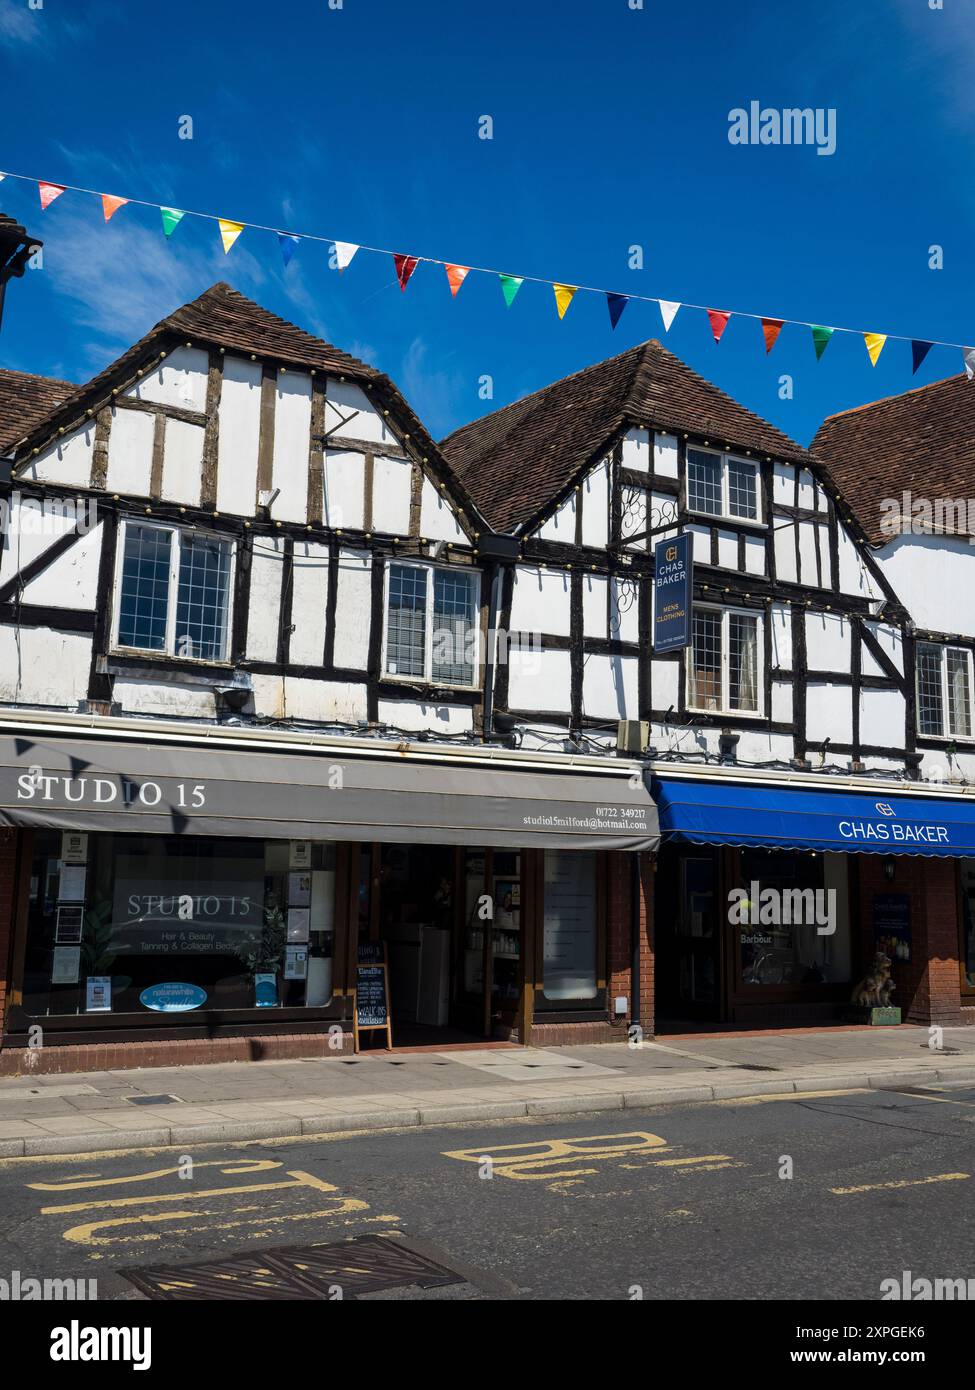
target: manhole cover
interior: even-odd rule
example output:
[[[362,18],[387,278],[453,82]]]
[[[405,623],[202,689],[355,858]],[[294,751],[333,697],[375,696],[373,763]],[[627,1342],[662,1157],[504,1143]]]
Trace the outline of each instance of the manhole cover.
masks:
[[[118,1271],[152,1300],[321,1300],[352,1299],[362,1294],[409,1286],[431,1288],[466,1282],[465,1277],[433,1261],[398,1240],[376,1236],[367,1236],[337,1243],[242,1253],[214,1261],[185,1265],[164,1265]]]
[[[181,1103],[179,1098],[175,1096],[167,1094],[160,1094],[158,1095],[143,1095],[126,1097],[127,1102],[136,1105],[160,1105],[172,1103]]]

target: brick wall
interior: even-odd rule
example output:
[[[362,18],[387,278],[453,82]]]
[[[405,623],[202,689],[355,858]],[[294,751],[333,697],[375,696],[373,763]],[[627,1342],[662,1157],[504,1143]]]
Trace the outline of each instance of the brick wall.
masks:
[[[873,899],[875,894],[906,894],[910,900],[911,928],[911,961],[893,961],[892,972],[896,987],[892,1002],[901,1008],[905,1022],[955,1024],[967,1021],[962,1012],[960,996],[958,899],[956,861],[949,859],[904,855],[894,856],[895,874],[892,881],[884,877],[884,855],[862,855],[858,858],[860,881],[860,919],[862,959],[868,966],[875,952],[873,929]]]
[[[0,829],[0,1035],[2,1035],[10,984],[8,979],[13,941],[13,914],[16,885],[17,843],[17,832],[11,829]]]
[[[94,1043],[36,1048],[9,1047],[0,1052],[0,1076],[32,1075],[115,1070],[148,1067],[192,1066],[213,1063],[340,1057],[352,1053],[354,1046],[353,1031],[348,1027],[341,1036],[342,1048],[331,1048],[329,1033],[302,1033],[208,1039]]]

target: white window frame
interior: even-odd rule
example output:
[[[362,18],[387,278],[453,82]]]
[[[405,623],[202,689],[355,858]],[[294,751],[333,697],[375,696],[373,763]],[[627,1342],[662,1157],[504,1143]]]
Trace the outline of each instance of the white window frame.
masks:
[[[698,517],[708,517],[714,521],[721,519],[735,522],[742,525],[759,527],[765,526],[762,505],[761,471],[757,461],[734,453],[697,445],[689,442],[685,451],[685,500],[689,512]],[[692,505],[690,493],[689,462],[687,452],[691,450],[719,459],[721,468],[721,511],[717,513],[708,512]],[[730,510],[729,495],[729,465],[732,461],[754,470],[755,479],[756,517],[748,517],[734,513]]]
[[[952,742],[975,743],[975,663],[971,649],[956,644],[927,641],[917,643],[918,656],[922,647],[936,650],[940,657],[940,673],[942,712],[942,732],[938,734],[922,732],[921,725],[920,662],[915,658],[915,688],[917,732],[920,737]],[[950,651],[964,656],[968,675],[969,712],[972,732],[968,734],[954,733],[947,729],[950,705],[948,690],[948,663],[947,656]]]
[[[691,640],[686,648],[685,673],[685,685],[688,710],[699,713],[726,716],[736,719],[764,718],[765,696],[765,677],[764,614],[759,610],[694,602],[691,607]],[[694,673],[693,617],[698,610],[721,614],[721,701],[719,709],[692,704]],[[755,709],[732,708],[730,704],[730,646],[729,637],[730,619],[732,615],[743,616],[754,620],[756,624],[756,687],[757,703]]]
[[[237,548],[234,538],[206,530],[134,517],[123,517],[118,532],[116,546],[111,643],[113,651],[128,655],[138,655],[146,658],[181,660],[218,667],[232,665],[230,654],[233,640],[233,598],[235,587]],[[199,538],[210,538],[230,546],[230,557],[227,590],[226,649],[222,658],[185,657],[176,652],[176,621],[181,553],[181,539],[184,534]],[[123,645],[119,640],[125,537],[129,525],[168,532],[174,539],[170,548],[170,566],[165,647],[161,649]]]
[[[382,624],[381,680],[408,684],[472,690],[479,688],[481,656],[480,609],[480,571],[456,566],[432,564],[399,557],[390,559],[385,568]],[[432,675],[433,659],[434,609],[433,576],[437,571],[470,576],[473,586],[473,604],[476,636],[473,659],[473,680],[469,683],[434,679]],[[391,570],[393,565],[423,570],[428,575],[426,587],[427,599],[425,616],[424,671],[422,675],[392,673],[387,670],[387,651],[389,624],[389,605]]]

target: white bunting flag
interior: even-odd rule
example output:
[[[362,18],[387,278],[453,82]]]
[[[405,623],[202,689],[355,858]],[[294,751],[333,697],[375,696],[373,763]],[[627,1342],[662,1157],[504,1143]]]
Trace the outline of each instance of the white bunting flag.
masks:
[[[343,271],[349,265],[359,248],[359,245],[337,241],[334,244],[334,254],[336,267],[339,271]]]
[[[967,377],[971,380],[975,375],[975,347],[968,347],[963,350],[963,358]]]
[[[665,331],[668,332],[681,305],[678,303],[660,300],[658,302],[664,326]]]

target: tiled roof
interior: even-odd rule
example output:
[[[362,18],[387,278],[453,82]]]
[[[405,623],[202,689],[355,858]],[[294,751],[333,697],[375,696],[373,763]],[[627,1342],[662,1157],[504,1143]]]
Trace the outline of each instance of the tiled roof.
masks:
[[[64,381],[17,371],[0,369],[0,454],[10,449],[73,392],[78,389],[76,385]]]
[[[440,443],[448,462],[494,529],[510,532],[533,522],[622,427],[632,422],[682,432],[779,459],[808,463],[810,458],[803,448],[700,376],[654,339],[583,370],[457,430]]]
[[[975,383],[960,375],[831,416],[821,425],[810,450],[823,463],[870,541],[879,543],[891,538],[881,527],[881,501],[887,498],[900,499],[905,490],[932,503],[939,498],[967,498],[975,496]]]

